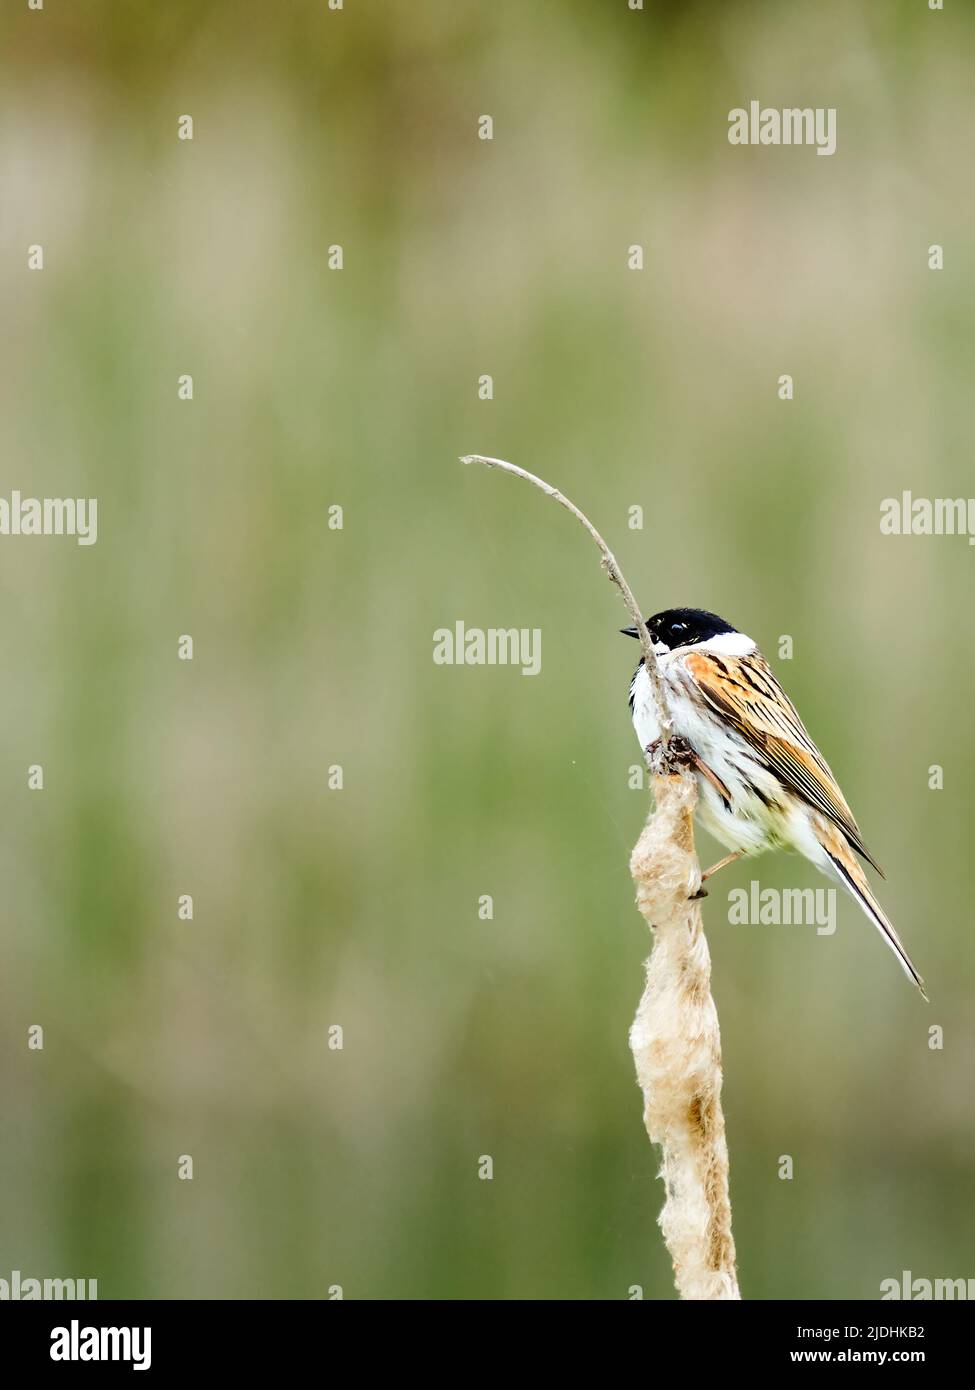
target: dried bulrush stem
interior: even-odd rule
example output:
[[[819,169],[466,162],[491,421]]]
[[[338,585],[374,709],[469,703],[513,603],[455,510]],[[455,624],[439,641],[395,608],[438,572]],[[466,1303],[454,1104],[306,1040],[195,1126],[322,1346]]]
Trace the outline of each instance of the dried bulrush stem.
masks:
[[[728,1185],[728,1155],[720,1097],[722,1081],[719,1023],[710,990],[710,960],[699,901],[691,897],[701,886],[701,873],[693,838],[693,814],[697,799],[696,781],[671,746],[672,723],[649,634],[633,595],[610,549],[587,517],[557,489],[530,472],[503,460],[476,455],[462,457],[463,464],[478,463],[524,478],[570,511],[591,535],[600,550],[602,566],[619,590],[638,631],[663,738],[650,763],[655,805],[629,861],[639,908],[655,937],[646,969],[646,984],[629,1037],[644,1102],[644,1122],[651,1141],[661,1146],[666,1199],[659,1221],[674,1267],[676,1287],[683,1299],[739,1299]]]
[[[639,908],[654,934],[654,945],[646,967],[646,984],[630,1033],[630,1045],[644,1099],[644,1121],[650,1139],[661,1146],[666,1199],[659,1221],[674,1265],[676,1287],[684,1299],[739,1299],[729,1196],[729,1162],[721,1100],[722,1073],[719,1021],[710,990],[710,959],[699,902],[688,897],[700,887],[700,868],[693,842],[693,814],[698,794],[694,778],[662,775],[654,777],[655,810],[649,817],[629,861]]]

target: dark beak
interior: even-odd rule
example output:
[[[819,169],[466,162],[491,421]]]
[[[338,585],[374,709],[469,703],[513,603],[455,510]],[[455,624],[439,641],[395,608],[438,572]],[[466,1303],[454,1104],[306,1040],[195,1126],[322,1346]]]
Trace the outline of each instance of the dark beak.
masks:
[[[639,636],[638,630],[635,625],[619,630],[621,634],[633,638],[638,638]]]

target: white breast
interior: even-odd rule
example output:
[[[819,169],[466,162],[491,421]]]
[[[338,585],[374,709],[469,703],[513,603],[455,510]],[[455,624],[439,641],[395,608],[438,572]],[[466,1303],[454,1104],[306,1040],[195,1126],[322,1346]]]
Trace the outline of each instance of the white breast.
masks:
[[[650,682],[645,666],[641,663],[631,683],[630,691],[634,727],[641,746],[644,751],[660,737],[660,728]]]
[[[768,847],[777,838],[776,819],[754,790],[757,786],[770,801],[782,794],[776,777],[757,761],[751,748],[730,726],[703,705],[680,658],[683,649],[662,656],[658,663],[675,733],[682,735],[730,792],[730,809],[709,779],[698,775],[699,800],[698,817],[705,828],[730,849],[752,854]],[[634,727],[643,750],[661,736],[649,678],[642,664],[631,685]],[[740,655],[754,649],[754,644],[742,634],[724,634],[698,646],[731,655]]]

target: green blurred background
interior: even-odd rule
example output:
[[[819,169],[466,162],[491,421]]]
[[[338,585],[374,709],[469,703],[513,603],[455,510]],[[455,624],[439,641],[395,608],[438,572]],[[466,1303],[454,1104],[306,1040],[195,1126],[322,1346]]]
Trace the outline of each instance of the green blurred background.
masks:
[[[726,892],[735,886],[827,886],[805,862],[780,856],[729,868],[704,905],[722,1027],[735,1231],[746,1298],[878,1298],[882,1278],[972,1276],[973,724],[972,551],[963,538],[881,537],[879,503],[888,495],[967,496],[972,489],[971,351],[975,14],[912,3],[653,4],[435,0],[171,3],[48,0],[41,13],[9,0],[0,63],[2,493],[99,497],[99,540],[2,539],[0,785],[4,786],[0,1274],[96,1277],[103,1296],[375,1298],[614,1298],[674,1296],[656,1218],[662,1199],[626,1041],[649,944],[627,871],[648,798],[626,784],[638,754],[625,701],[636,648],[616,635],[624,613],[572,519],[518,482],[455,462],[472,450],[511,458],[559,483],[603,529],[647,611],[684,602],[717,609],[763,645],[839,777],[888,878],[881,895],[930,986],[926,1008],[855,905],[843,899],[834,938],[800,927],[728,926]],[[755,97],[767,106],[836,106],[838,152],[729,146],[727,112]],[[433,630],[455,622],[542,629],[542,671],[433,665]],[[30,763],[44,765],[44,792],[27,791]],[[44,272],[26,270],[31,243],[44,245]],[[494,141],[476,139],[478,115],[494,116]],[[777,399],[780,374],[795,376],[795,401]],[[194,141],[176,140],[179,115],[194,116]],[[926,266],[932,242],[945,245],[944,272]],[[176,660],[181,633],[194,636],[195,660]],[[179,374],[194,375],[194,401],[177,399]],[[631,244],[645,246],[645,270],[626,269]],[[194,1156],[194,1180],[177,1180],[178,1155]],[[34,1023],[46,1028],[43,1053],[25,1047]],[[176,918],[181,893],[194,895],[194,920]],[[478,920],[479,895],[494,896],[494,921]]]

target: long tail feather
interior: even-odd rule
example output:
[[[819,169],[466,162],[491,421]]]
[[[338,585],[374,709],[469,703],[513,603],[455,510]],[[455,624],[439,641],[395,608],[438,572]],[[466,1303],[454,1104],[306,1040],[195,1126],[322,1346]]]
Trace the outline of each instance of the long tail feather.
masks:
[[[903,943],[872,892],[863,870],[846,845],[841,842],[839,836],[829,835],[829,843],[824,843],[823,847],[834,867],[840,880],[880,932],[898,959],[907,977],[916,985],[924,999],[928,1001],[923,980],[913,963]]]

